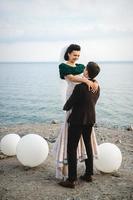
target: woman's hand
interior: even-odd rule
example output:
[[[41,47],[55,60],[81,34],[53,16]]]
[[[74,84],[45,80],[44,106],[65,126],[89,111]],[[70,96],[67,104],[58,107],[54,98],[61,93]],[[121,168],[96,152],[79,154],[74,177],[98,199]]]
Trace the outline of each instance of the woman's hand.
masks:
[[[84,80],[82,81],[88,85],[89,92],[93,87],[93,82],[84,77],[82,79]]]
[[[78,75],[71,75],[73,74],[65,76],[65,79],[69,79],[67,80],[78,83],[86,83],[88,85],[88,89],[92,91],[93,93],[96,92],[97,92],[98,88],[98,83],[95,79],[95,82],[88,80],[89,79],[83,76],[82,77]]]
[[[97,81],[93,82],[93,83],[91,87],[91,91],[94,93],[97,92],[99,85]]]
[[[94,82],[87,79],[88,78],[83,77],[84,81],[84,84],[85,82],[88,86],[90,92],[90,89],[93,93],[97,92],[98,88],[99,85],[97,81]]]

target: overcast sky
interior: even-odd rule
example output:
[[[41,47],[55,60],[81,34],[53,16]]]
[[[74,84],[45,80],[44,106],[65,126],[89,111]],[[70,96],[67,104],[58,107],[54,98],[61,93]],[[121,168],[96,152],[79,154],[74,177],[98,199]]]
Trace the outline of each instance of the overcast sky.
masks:
[[[89,60],[101,61],[106,60],[133,60],[133,0],[46,0],[0,0],[0,61],[58,61],[61,49],[65,46],[74,43],[80,44],[82,48],[81,55],[81,59],[85,62]]]

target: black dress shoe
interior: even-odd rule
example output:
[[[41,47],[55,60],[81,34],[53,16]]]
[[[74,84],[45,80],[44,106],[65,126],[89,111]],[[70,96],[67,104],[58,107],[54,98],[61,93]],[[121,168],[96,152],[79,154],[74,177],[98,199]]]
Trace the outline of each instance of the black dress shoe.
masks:
[[[75,188],[75,184],[76,185],[74,181],[72,182],[67,179],[66,181],[62,181],[58,183],[60,185],[64,187],[71,188]]]
[[[92,176],[90,175],[82,175],[84,176],[80,176],[79,178],[84,181],[88,182],[92,182],[93,180],[92,181]]]

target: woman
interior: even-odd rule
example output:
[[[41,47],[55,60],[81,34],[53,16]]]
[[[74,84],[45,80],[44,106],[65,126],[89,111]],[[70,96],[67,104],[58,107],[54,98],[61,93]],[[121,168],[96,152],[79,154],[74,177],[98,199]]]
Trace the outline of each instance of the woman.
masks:
[[[98,87],[98,83],[97,82],[93,82],[84,77],[83,78],[84,65],[82,64],[77,64],[76,62],[78,59],[80,55],[80,46],[75,44],[71,44],[67,49],[64,55],[64,59],[67,63],[61,63],[59,66],[60,77],[61,79],[65,79],[67,83],[66,100],[69,98],[72,93],[75,86],[75,85],[83,82],[87,84],[88,85],[88,89],[90,89],[94,92],[96,91]],[[56,157],[56,178],[66,178],[67,176],[67,143],[68,129],[68,125],[67,120],[69,116],[71,111],[67,111],[69,112],[66,112],[65,120],[61,128],[60,133],[56,141],[54,148],[54,153]],[[82,137],[81,138],[79,142],[77,153],[77,159],[81,161],[87,158],[87,156],[84,144]],[[93,153],[97,155],[97,145],[94,134],[92,134],[93,139],[92,141]]]

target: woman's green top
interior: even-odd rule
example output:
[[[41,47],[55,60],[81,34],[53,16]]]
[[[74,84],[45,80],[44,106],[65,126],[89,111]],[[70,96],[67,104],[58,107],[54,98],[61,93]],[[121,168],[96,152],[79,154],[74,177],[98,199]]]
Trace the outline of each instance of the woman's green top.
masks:
[[[61,80],[62,78],[63,80],[65,76],[72,74],[73,75],[77,75],[83,73],[85,66],[82,64],[76,64],[76,66],[75,67],[71,67],[70,65],[63,63],[62,62],[59,66],[59,71]]]

